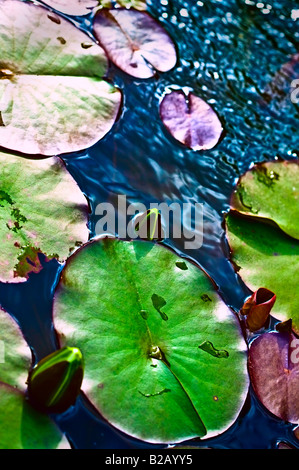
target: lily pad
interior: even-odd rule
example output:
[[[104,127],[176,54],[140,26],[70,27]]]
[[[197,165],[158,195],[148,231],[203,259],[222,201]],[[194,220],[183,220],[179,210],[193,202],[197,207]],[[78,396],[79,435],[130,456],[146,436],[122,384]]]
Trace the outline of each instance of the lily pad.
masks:
[[[39,257],[42,253],[49,259],[56,258],[62,263],[75,248],[88,240],[89,232],[87,227],[88,217],[88,205],[86,199],[73,179],[66,169],[61,159],[57,157],[35,160],[0,152],[0,236],[1,240],[0,255],[0,280],[4,282],[23,281],[27,279],[30,272],[38,272],[43,268]]]
[[[26,383],[31,362],[31,352],[16,322],[7,313],[0,309],[0,420],[2,428],[0,435],[0,449],[44,449],[61,447],[66,448],[70,448],[69,444],[60,431],[47,415],[40,414],[30,406],[25,397]]]
[[[46,415],[40,413],[30,406],[26,399],[24,394],[12,387],[6,384],[0,382],[0,417],[2,428],[0,435],[0,449],[43,449],[70,448],[69,444],[52,420]]]
[[[97,0],[47,0],[43,3],[65,14],[76,16],[83,16],[89,14],[92,10],[94,8],[98,6],[100,2]]]
[[[138,10],[146,10],[146,0],[117,0],[113,1],[107,0],[47,0],[43,2],[49,6],[65,14],[76,16],[83,16],[89,14],[94,8],[99,7],[111,8],[114,4],[117,6],[128,8],[134,8]]]
[[[295,423],[299,423],[299,397],[298,393],[299,387],[299,339],[296,338],[293,333],[284,333],[273,332],[263,334],[253,341],[249,350],[249,370],[252,384],[256,394],[265,407],[272,413],[283,420]]]
[[[26,383],[32,358],[30,349],[21,332],[16,322],[4,311],[0,309],[0,382],[4,382],[21,391],[26,390]]]
[[[296,294],[298,289],[299,247],[299,241],[287,235],[275,225],[268,224],[252,216],[243,216],[235,211],[230,211],[226,218],[226,232],[231,252],[231,258],[240,276],[251,290],[255,291],[261,287],[268,289],[276,295],[276,301],[271,311],[271,315],[282,321],[292,318],[294,331],[299,334],[299,298]]]
[[[239,181],[236,190],[233,195],[231,203],[232,208],[242,213],[268,219],[276,223],[284,232],[293,237],[299,239],[299,166],[298,162],[276,161],[271,161],[256,165],[242,176]]]
[[[205,150],[213,148],[218,142],[223,130],[222,125],[217,115],[211,107],[204,100],[190,92],[186,95],[183,90],[175,90],[165,95],[160,104],[160,115],[163,123],[172,136],[184,145],[194,150]]]
[[[68,259],[55,294],[53,312],[54,324],[62,346],[74,344],[82,351],[85,364],[85,373],[82,388],[93,404],[110,423],[128,434],[150,442],[178,442],[198,436],[211,436],[220,433],[234,422],[244,403],[248,388],[246,346],[237,318],[219,298],[210,279],[198,268],[185,260],[185,270],[177,266],[178,256],[165,247],[141,240],[132,242],[120,241],[113,239],[97,239],[88,243]],[[203,347],[203,343],[209,344],[209,348]]]
[[[126,73],[134,77],[144,79],[155,76],[156,70],[164,72],[171,70],[175,65],[177,60],[175,47],[170,37],[160,24],[151,17],[148,13],[131,9],[103,9],[98,11],[95,17],[93,26],[94,34],[102,46],[113,63]]]
[[[0,146],[30,154],[55,155],[87,148],[102,138],[111,128],[117,116],[121,100],[121,92],[102,79],[107,67],[107,60],[104,50],[81,31],[67,21],[43,7],[17,0],[0,0],[0,48],[1,52],[0,71]]]

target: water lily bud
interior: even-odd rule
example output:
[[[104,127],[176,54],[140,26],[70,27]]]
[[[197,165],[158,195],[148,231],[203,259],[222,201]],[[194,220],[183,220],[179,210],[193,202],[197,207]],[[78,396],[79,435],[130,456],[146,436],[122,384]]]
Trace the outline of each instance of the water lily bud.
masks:
[[[134,224],[134,229],[138,234],[139,238],[146,240],[162,240],[164,237],[164,231],[162,226],[161,215],[158,209],[154,208],[150,209],[144,213],[137,216],[134,221],[135,225]]]
[[[48,413],[60,413],[66,411],[70,406],[74,404],[80,390],[83,377],[83,359],[81,351],[77,348],[71,347],[64,347],[45,357],[33,368],[28,377],[28,397],[32,404],[39,409]]]
[[[268,319],[272,308],[276,300],[276,295],[268,289],[264,288],[260,288],[252,294],[245,302],[240,312],[243,315],[247,316],[246,321],[246,325],[250,331],[256,331],[264,326]]]

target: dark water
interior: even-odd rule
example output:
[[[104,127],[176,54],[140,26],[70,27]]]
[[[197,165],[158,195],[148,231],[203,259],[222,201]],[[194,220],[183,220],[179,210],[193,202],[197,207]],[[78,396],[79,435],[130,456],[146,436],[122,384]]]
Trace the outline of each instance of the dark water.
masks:
[[[126,195],[128,202],[142,202],[147,206],[154,202],[202,203],[204,208],[204,233],[203,246],[196,250],[185,250],[182,241],[168,239],[164,242],[182,255],[192,259],[212,277],[226,303],[234,309],[239,309],[249,291],[235,273],[227,258],[228,251],[222,224],[223,217],[229,207],[229,198],[238,177],[256,162],[276,159],[297,159],[299,152],[298,124],[299,107],[290,101],[291,81],[299,76],[299,63],[292,59],[299,49],[299,21],[292,20],[292,10],[299,9],[299,2],[271,0],[265,3],[241,0],[207,0],[202,2],[173,0],[159,2],[152,0],[149,4],[149,12],[162,23],[177,45],[178,63],[172,71],[147,80],[136,80],[127,76],[111,65],[107,78],[122,89],[124,97],[123,111],[112,130],[103,140],[88,150],[63,156],[69,170],[90,202],[91,211],[90,222],[91,237],[95,235],[96,216],[95,209],[98,203],[108,201],[116,205],[117,195]],[[37,360],[54,350],[57,345],[51,318],[52,296],[61,268],[55,261],[46,263],[42,272],[31,276],[27,283],[16,285],[0,285],[0,304],[18,320]],[[158,114],[158,106],[165,90],[174,85],[189,88],[211,104],[220,117],[225,130],[222,140],[212,151],[196,152],[187,149],[173,140],[163,127]],[[195,444],[203,447],[245,449],[264,449],[275,448],[280,440],[299,448],[299,444],[293,436],[293,425],[281,421],[268,413],[250,390],[247,400],[239,417],[232,427],[220,436]],[[80,396],[75,406],[63,415],[53,417],[76,448],[146,448],[155,447],[123,435],[104,422],[89,406],[84,397]],[[89,21],[78,20],[80,27],[89,28]]]

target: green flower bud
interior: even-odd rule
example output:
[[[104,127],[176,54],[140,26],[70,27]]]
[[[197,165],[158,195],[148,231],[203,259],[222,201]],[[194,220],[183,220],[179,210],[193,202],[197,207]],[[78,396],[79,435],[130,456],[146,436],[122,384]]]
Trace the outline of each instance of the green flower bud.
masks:
[[[68,347],[64,347],[43,358],[31,371],[28,378],[28,397],[33,406],[47,413],[60,413],[65,411],[74,403],[80,391],[84,370],[82,353],[78,348]]]

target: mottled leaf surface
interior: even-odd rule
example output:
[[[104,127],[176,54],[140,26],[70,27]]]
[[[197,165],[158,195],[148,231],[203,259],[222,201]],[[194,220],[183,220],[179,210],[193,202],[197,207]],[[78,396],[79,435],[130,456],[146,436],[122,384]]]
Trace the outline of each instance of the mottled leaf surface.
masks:
[[[263,334],[253,341],[249,350],[249,368],[252,385],[258,397],[265,407],[272,413],[283,420],[295,423],[299,423],[299,339],[295,337],[293,333],[280,333],[272,332]]]
[[[242,176],[239,181],[236,190],[233,195],[231,203],[232,208],[237,210],[242,213],[268,219],[274,222],[286,233],[294,238],[299,239],[299,165],[297,161],[287,162],[270,161],[256,165]]]
[[[265,223],[251,216],[242,216],[232,210],[226,218],[226,231],[231,253],[231,258],[237,269],[239,274],[250,289],[254,292],[261,287],[267,288],[276,294],[276,301],[271,311],[273,316],[283,321],[292,318],[294,331],[299,334],[299,301],[298,294],[299,250],[299,241],[288,236],[276,226]]]
[[[31,365],[31,352],[17,324],[9,314],[5,312],[0,308],[0,382],[4,382],[14,387],[24,391],[26,387],[26,381],[28,376],[28,372]]]
[[[151,17],[148,13],[140,11],[120,8],[113,10],[105,9],[99,10],[95,17],[93,27],[95,35],[111,60],[114,63],[123,71],[134,77],[144,79],[155,76],[155,70],[162,72],[166,72],[174,67],[177,59],[175,47],[170,37],[160,24]]]
[[[163,123],[172,136],[184,145],[194,150],[205,150],[213,148],[218,142],[223,130],[221,123],[217,115],[208,103],[199,97],[190,92],[186,95],[182,90],[176,90],[166,94],[160,104],[160,115]]]
[[[76,247],[88,240],[89,232],[87,227],[88,215],[88,205],[86,199],[60,159],[56,157],[38,160],[25,158],[1,152],[0,157],[0,237],[1,241],[0,252],[0,280],[4,282],[24,281],[30,272],[39,272],[42,267],[39,256],[42,252],[48,259],[55,258],[63,262]]]
[[[52,155],[75,151],[89,147],[102,138],[111,128],[117,116],[121,100],[121,92],[100,78],[106,73],[107,61],[104,49],[91,41],[89,37],[67,21],[45,8],[16,0],[0,0],[0,48],[1,52],[0,65],[0,146],[30,154]]]
[[[76,345],[82,352],[85,364],[85,374],[82,388],[94,405],[110,423],[129,434],[150,442],[177,442],[197,436],[209,436],[218,434],[232,424],[238,415],[246,397],[248,385],[246,358],[246,346],[236,317],[218,297],[210,280],[202,271],[185,260],[185,270],[175,264],[180,260],[174,253],[164,247],[143,241],[127,242],[108,239],[89,242],[68,260],[54,297],[54,323],[62,345]],[[199,348],[205,342],[209,342],[209,348]]]

